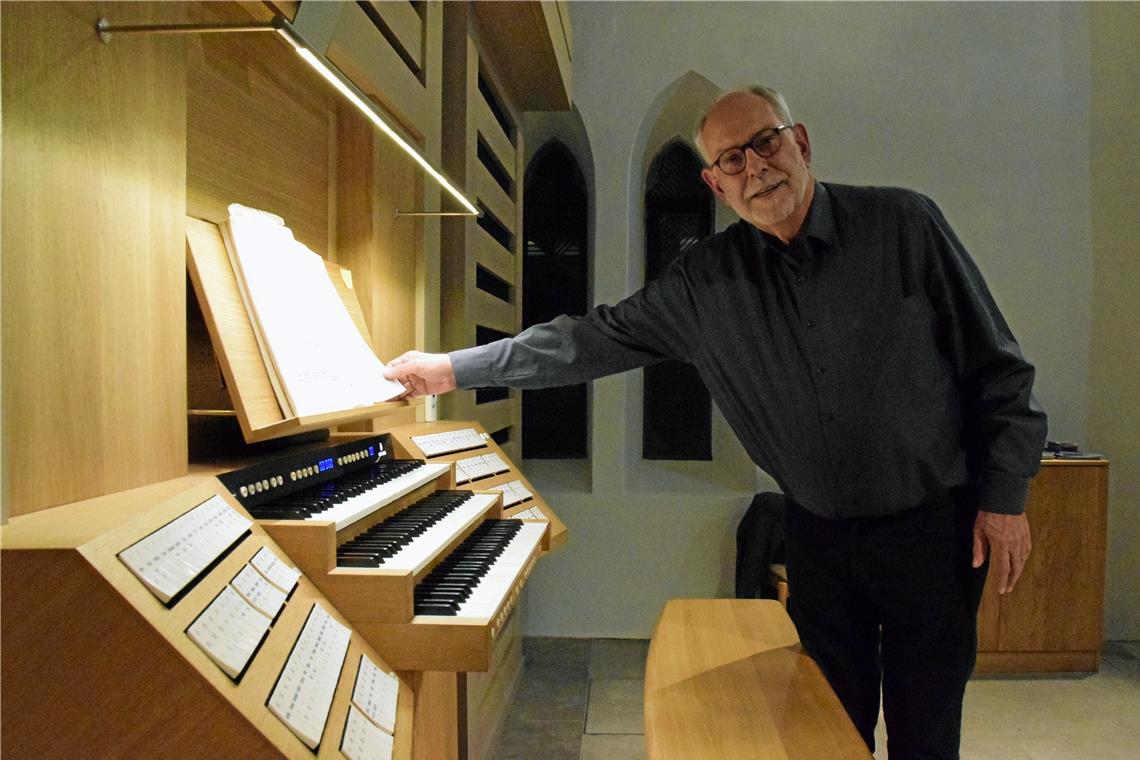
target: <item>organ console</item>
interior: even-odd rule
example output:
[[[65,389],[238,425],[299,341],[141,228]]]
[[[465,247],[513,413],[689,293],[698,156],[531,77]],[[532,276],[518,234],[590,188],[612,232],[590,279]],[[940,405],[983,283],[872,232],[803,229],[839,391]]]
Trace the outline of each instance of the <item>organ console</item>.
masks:
[[[5,670],[4,700],[19,707],[4,723],[4,744],[19,756],[67,754],[81,746],[147,754],[190,737],[199,718],[220,727],[202,749],[207,754],[420,758],[436,757],[422,737],[457,730],[428,677],[493,670],[502,656],[498,643],[528,577],[551,538],[558,517],[476,422],[413,423],[381,435],[340,434],[213,475],[214,470],[31,515],[4,526],[4,637],[11,645],[69,653],[58,669],[9,657]],[[115,698],[128,692],[156,701],[148,716],[149,733],[124,744],[115,723],[138,721],[136,703]],[[43,731],[57,708],[70,714],[101,713],[108,723],[96,731],[83,721]],[[505,509],[506,485],[517,482],[531,494]]]
[[[5,756],[359,757],[377,749],[399,759],[485,757],[522,667],[515,609],[527,575],[541,554],[565,541],[566,528],[485,430],[472,423],[414,423],[424,409],[405,402],[386,402],[297,418],[280,408],[215,227],[234,200],[278,213],[325,264],[358,329],[379,357],[470,342],[473,320],[507,333],[520,329],[524,150],[517,96],[566,89],[566,13],[546,4],[510,28],[521,44],[560,42],[554,78],[506,43],[482,49],[475,25],[502,26],[462,3],[242,3],[113,3],[117,24],[246,24],[279,14],[325,38],[324,54],[408,131],[461,169],[457,181],[477,189],[488,219],[448,228],[394,211],[437,208],[439,199],[418,168],[281,45],[258,35],[131,37],[129,44],[102,45],[93,34],[101,8],[50,3],[3,11],[5,80],[33,82],[4,92],[4,135],[19,139],[3,182],[25,213],[5,221],[5,240],[25,275],[12,280],[13,308],[6,311],[3,542],[2,738]],[[205,525],[220,516],[241,530],[216,546],[188,545],[197,573],[180,590],[137,568],[148,566],[144,541],[191,514]],[[333,437],[289,466],[223,459],[284,438],[328,429]],[[412,438],[472,428],[480,441],[461,451],[421,450]],[[452,413],[517,429],[518,398]],[[477,266],[516,287],[510,300],[475,299]],[[374,712],[375,693],[397,679],[396,717]],[[64,303],[50,272],[82,270]],[[312,691],[322,698],[294,713],[292,696]],[[303,688],[308,665],[320,666],[319,689]],[[281,571],[298,574],[291,591],[274,584]],[[383,441],[383,455],[352,444],[369,438]],[[335,432],[350,424],[370,426],[367,436]],[[245,441],[214,433],[236,422]]]
[[[332,446],[308,449],[226,473],[218,477],[231,494],[366,638],[377,645],[397,670],[484,671],[490,668],[494,641],[509,615],[543,545],[549,545],[550,507],[536,519],[527,503],[513,504],[515,514],[504,517],[504,490],[485,490],[481,480],[465,472],[460,490],[456,490],[456,462],[415,459],[387,434],[353,439]],[[429,424],[415,424],[401,431],[427,447],[437,457],[457,451],[487,450],[489,438],[471,422],[459,427],[447,424],[438,432]],[[495,460],[502,479],[514,473],[501,451],[477,454]]]

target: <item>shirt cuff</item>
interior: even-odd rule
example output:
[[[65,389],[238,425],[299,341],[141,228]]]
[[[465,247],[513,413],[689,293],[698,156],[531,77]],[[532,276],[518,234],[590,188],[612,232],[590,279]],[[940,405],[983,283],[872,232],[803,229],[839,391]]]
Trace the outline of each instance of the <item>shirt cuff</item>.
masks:
[[[980,485],[979,502],[979,509],[987,512],[1010,515],[1024,514],[1030,479],[1006,473],[992,472],[983,474]]]
[[[469,389],[475,387],[482,387],[488,385],[489,369],[485,351],[480,347],[472,347],[453,351],[448,353],[457,385],[461,389]]]

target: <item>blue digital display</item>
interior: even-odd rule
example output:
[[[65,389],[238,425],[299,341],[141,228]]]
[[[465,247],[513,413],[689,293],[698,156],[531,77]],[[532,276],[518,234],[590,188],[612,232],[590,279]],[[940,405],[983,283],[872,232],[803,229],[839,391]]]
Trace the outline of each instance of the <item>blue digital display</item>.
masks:
[[[333,468],[334,464],[334,459],[330,457],[326,459],[320,460],[318,464],[318,472],[324,472]]]
[[[375,447],[373,446],[369,446],[368,449],[368,453],[370,457],[375,455]]]

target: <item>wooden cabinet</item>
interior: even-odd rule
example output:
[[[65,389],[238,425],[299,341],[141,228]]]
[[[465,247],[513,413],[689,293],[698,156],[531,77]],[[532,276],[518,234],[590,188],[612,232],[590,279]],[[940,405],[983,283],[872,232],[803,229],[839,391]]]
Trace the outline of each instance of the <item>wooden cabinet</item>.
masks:
[[[1103,612],[1108,474],[1108,461],[1044,461],[1040,472],[1032,483],[1026,510],[1031,524],[1033,548],[1023,574],[1013,592],[999,597],[992,577],[988,580],[979,612],[979,650],[976,672],[1097,671],[1103,635]]]

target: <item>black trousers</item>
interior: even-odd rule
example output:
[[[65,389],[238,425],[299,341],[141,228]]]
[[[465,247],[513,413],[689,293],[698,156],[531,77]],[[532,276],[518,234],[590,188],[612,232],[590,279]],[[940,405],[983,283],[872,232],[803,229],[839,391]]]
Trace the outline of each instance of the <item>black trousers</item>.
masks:
[[[837,520],[822,519],[789,500],[786,529],[787,565],[790,591],[789,611],[798,630],[804,651],[816,661],[872,752],[881,686],[890,760],[958,759],[964,689],[973,669],[977,649],[976,618],[987,566],[971,569],[972,525],[978,506],[969,493],[959,493],[896,516]]]

